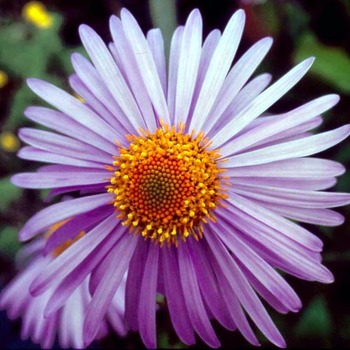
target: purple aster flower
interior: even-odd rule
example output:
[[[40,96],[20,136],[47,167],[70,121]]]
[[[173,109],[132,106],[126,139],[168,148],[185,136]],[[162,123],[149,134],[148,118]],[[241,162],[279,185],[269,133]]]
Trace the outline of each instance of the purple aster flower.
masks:
[[[191,12],[185,25],[177,28],[172,39],[167,72],[161,32],[157,29],[150,30],[145,37],[133,16],[123,8],[120,18],[111,16],[110,29],[113,41],[107,46],[93,30],[85,25],[80,26],[80,35],[91,61],[78,54],[71,56],[75,72],[70,79],[71,87],[84,99],[84,103],[49,83],[35,79],[27,80],[31,90],[58,110],[41,107],[30,107],[24,112],[28,118],[53,130],[49,131],[27,128],[20,129],[20,138],[29,145],[19,151],[20,158],[50,163],[34,173],[16,174],[12,180],[14,184],[27,188],[51,188],[54,195],[71,192],[80,193],[76,199],[51,205],[33,216],[20,231],[20,240],[31,239],[59,221],[72,218],[51,236],[45,248],[49,251],[84,230],[86,234],[45,267],[29,288],[35,296],[54,289],[45,307],[45,314],[49,315],[59,309],[88,276],[91,296],[84,322],[84,337],[86,345],[95,337],[124,275],[128,271],[125,296],[126,322],[129,329],[139,331],[146,347],[156,347],[156,293],[165,297],[174,329],[183,343],[194,344],[196,333],[212,348],[221,345],[209,321],[215,319],[230,330],[238,329],[251,344],[259,344],[248,320],[249,318],[273,344],[284,348],[285,342],[262,304],[262,298],[280,313],[297,312],[302,302],[277,269],[305,280],[329,283],[333,281],[332,273],[321,264],[322,241],[295,221],[330,226],[341,225],[344,217],[330,209],[350,203],[350,194],[323,191],[333,186],[345,168],[336,162],[312,156],[337,144],[349,135],[350,125],[318,134],[310,132],[322,122],[320,115],[335,105],[339,99],[337,95],[323,96],[285,113],[271,115],[266,111],[303,77],[313,62],[312,58],[303,61],[269,86],[271,75],[263,74],[250,79],[272,44],[271,37],[260,40],[237,60],[235,55],[244,27],[244,11],[236,11],[223,32],[214,29],[202,42],[202,20],[198,9]]]
[[[24,340],[30,338],[35,343],[40,344],[42,348],[47,349],[52,347],[57,334],[60,346],[64,348],[69,348],[80,349],[84,347],[83,334],[83,330],[84,314],[91,299],[89,291],[89,278],[84,279],[77,289],[73,292],[67,300],[64,306],[49,315],[45,315],[45,307],[53,291],[49,289],[37,297],[33,297],[29,292],[30,286],[33,281],[50,262],[68,246],[72,243],[70,242],[66,243],[60,247],[58,247],[50,254],[44,256],[43,251],[46,241],[42,238],[38,238],[20,250],[17,257],[22,270],[19,273],[11,282],[0,294],[0,308],[7,310],[8,315],[11,319],[22,318],[21,338]],[[104,320],[100,323],[95,339],[99,339],[107,335],[108,331],[107,320],[119,335],[124,336],[126,333],[124,318],[125,302],[125,278],[113,298],[109,309]]]

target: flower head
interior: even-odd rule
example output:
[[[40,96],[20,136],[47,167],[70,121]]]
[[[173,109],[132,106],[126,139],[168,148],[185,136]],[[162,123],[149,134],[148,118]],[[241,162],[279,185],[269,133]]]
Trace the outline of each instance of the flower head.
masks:
[[[111,16],[110,27],[113,41],[107,47],[92,29],[84,25],[80,27],[80,35],[91,62],[78,53],[71,56],[75,72],[70,78],[71,86],[84,102],[48,83],[34,79],[27,80],[31,89],[58,110],[41,107],[29,107],[25,113],[28,118],[53,130],[49,131],[26,128],[20,130],[20,138],[29,145],[20,150],[19,157],[53,164],[41,167],[37,172],[17,174],[11,179],[16,185],[28,188],[52,188],[52,195],[71,192],[77,196],[71,201],[54,204],[33,216],[20,231],[20,238],[27,241],[60,220],[71,219],[54,233],[51,241],[73,239],[83,230],[86,234],[45,267],[31,285],[32,294],[38,295],[53,287],[53,296],[44,309],[48,315],[65,304],[62,295],[69,295],[89,274],[91,296],[84,322],[85,345],[94,338],[126,271],[128,271],[125,298],[127,328],[139,330],[146,347],[156,347],[156,293],[164,294],[175,331],[184,343],[193,344],[197,333],[212,348],[221,345],[209,320],[215,319],[228,329],[238,329],[250,343],[259,343],[248,321],[249,317],[270,341],[278,346],[285,346],[284,340],[261,303],[262,298],[280,313],[295,312],[301,308],[301,301],[276,268],[303,279],[328,283],[334,281],[331,272],[321,264],[322,241],[295,221],[332,226],[342,224],[343,216],[329,209],[350,203],[350,194],[323,191],[334,185],[336,177],[344,172],[343,166],[336,162],[310,156],[337,144],[349,135],[350,125],[315,135],[309,132],[322,122],[320,115],[335,105],[339,99],[337,95],[323,96],[285,113],[272,115],[266,111],[303,77],[313,62],[312,58],[303,61],[270,86],[271,75],[265,74],[250,78],[272,45],[272,38],[265,38],[256,43],[231,66],[243,31],[245,17],[243,11],[236,11],[222,33],[214,29],[202,43],[202,19],[198,10],[192,11],[185,25],[176,29],[172,39],[167,73],[161,32],[154,28],[145,37],[133,16],[123,8],[120,18]],[[54,248],[49,240],[46,249]]]

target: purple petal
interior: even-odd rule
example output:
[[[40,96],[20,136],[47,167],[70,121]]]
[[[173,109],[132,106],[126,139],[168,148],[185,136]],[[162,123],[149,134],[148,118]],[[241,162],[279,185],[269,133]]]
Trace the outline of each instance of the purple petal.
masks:
[[[70,117],[82,125],[102,136],[104,138],[112,143],[115,141],[115,134],[111,127],[99,116],[84,104],[64,91],[51,84],[34,78],[26,80],[28,85],[38,96]]]
[[[103,221],[106,217],[111,215],[114,211],[114,207],[109,205],[107,206],[98,208],[81,214],[74,217],[54,231],[52,235],[47,239],[46,244],[44,250],[44,254],[47,254],[61,245],[68,240],[74,239],[80,232],[85,231],[91,227],[99,222]]]
[[[166,61],[164,51],[164,43],[162,35],[160,29],[156,28],[157,29],[152,29],[148,31],[147,36],[147,41],[153,56],[154,61],[156,65],[157,71],[160,79],[164,94],[166,94],[167,79],[166,72]]]
[[[180,50],[184,28],[180,25],[174,32],[171,41],[169,60],[169,73],[167,95],[167,103],[170,116],[171,124],[174,124],[175,102],[176,96],[176,90],[178,75],[178,69],[180,54]]]
[[[178,259],[182,289],[184,294],[186,306],[193,326],[196,331],[205,342],[212,347],[216,348],[220,346],[220,343],[209,321],[207,312],[205,309],[201,294],[198,285],[196,273],[193,264],[191,255],[185,242],[179,246],[178,253]]]
[[[99,184],[108,184],[108,171],[97,171],[95,172],[89,172],[85,174],[78,172],[51,172],[45,173],[41,172],[27,173],[21,173],[14,175],[11,179],[12,183],[19,187],[28,188],[52,188],[72,186],[82,185]]]
[[[230,315],[226,306],[222,301],[222,297],[218,288],[216,278],[206,252],[206,245],[200,245],[197,241],[189,240],[187,242],[191,254],[198,282],[201,292],[206,303],[216,319],[227,329],[234,330],[236,327]]]
[[[245,166],[255,165],[278,161],[281,160],[308,156],[325,150],[337,144],[346,138],[350,133],[350,125],[346,125],[334,130],[303,138],[275,145],[229,157],[225,165],[226,167]]]
[[[163,277],[165,289],[165,293],[170,316],[174,328],[179,337],[185,344],[190,345],[195,344],[195,339],[191,322],[188,313],[181,286],[180,275],[176,254],[176,253],[173,247],[164,247],[161,251],[163,271]]]
[[[224,157],[237,153],[260,141],[306,122],[323,113],[335,105],[339,100],[339,95],[327,95],[305,104],[289,112],[280,115],[276,115],[267,122],[239,136],[234,139],[234,145],[231,143],[227,144],[220,149],[221,153]]]
[[[241,167],[239,166],[231,168],[227,168],[226,174],[239,177],[258,177],[287,178],[291,177],[298,178],[313,178],[332,177],[341,175],[346,171],[343,165],[335,161],[316,158],[297,158],[295,159],[289,159],[263,164]]]
[[[132,235],[125,234],[105,258],[108,268],[104,271],[104,275],[101,280],[94,294],[86,312],[83,330],[85,346],[93,340],[98,331],[101,322],[113,298],[115,293],[119,286],[128,267],[131,258],[133,254],[138,240]]]
[[[224,275],[213,253],[209,248],[210,253],[208,258],[209,258],[217,277],[221,290],[223,297],[223,301],[225,302],[228,309],[237,327],[244,337],[252,344],[256,346],[260,345],[258,340],[255,335],[245,315],[235,293],[227,279]]]
[[[224,274],[241,303],[247,312],[262,332],[271,342],[277,346],[282,347],[286,346],[283,338],[268,314],[249,283],[235,262],[230,256],[227,251],[217,237],[214,231],[207,235],[206,234],[206,239]]]
[[[230,19],[222,35],[214,53],[205,76],[191,120],[188,130],[193,129],[200,130],[210,111],[217,97],[224,82],[226,76],[229,70],[239,44],[243,30],[245,19],[245,15],[242,10],[238,10]]]
[[[236,193],[249,198],[272,203],[286,205],[303,208],[329,208],[342,206],[350,203],[350,194],[346,193],[336,193],[316,191],[301,190],[295,189],[267,186],[254,185],[250,184],[249,186],[245,185],[239,185],[232,188],[232,192]]]
[[[204,123],[203,130],[204,132],[208,132],[222,115],[235,97],[246,83],[268,52],[272,44],[272,38],[264,38],[252,46],[237,62],[233,67],[227,76],[222,86],[217,99],[207,119]]]
[[[141,285],[138,317],[140,334],[143,341],[147,348],[156,348],[156,300],[158,267],[159,246],[152,243],[149,246],[146,262],[144,266],[144,273]]]
[[[91,130],[77,121],[61,112],[44,107],[29,106],[24,112],[25,116],[29,119],[41,124],[56,131],[92,145],[99,149],[112,154],[116,154],[116,147],[97,133],[95,128]]]
[[[187,118],[189,111],[196,82],[198,69],[201,55],[202,35],[202,19],[199,11],[196,9],[191,12],[184,27],[180,49],[180,55],[178,64],[177,81],[175,99],[175,105],[174,124],[177,125],[181,122],[186,123]]]
[[[144,123],[151,132],[155,130],[157,126],[152,104],[141,76],[139,72],[135,58],[131,47],[124,33],[121,20],[113,15],[110,19],[110,30],[115,44],[110,45],[113,57],[118,57],[118,62],[123,69],[125,78],[134,96],[140,110]]]
[[[75,166],[80,167],[88,167],[100,169],[105,169],[105,165],[101,163],[98,163],[69,157],[56,154],[39,149],[29,146],[25,146],[19,150],[18,154],[17,154],[19,158],[47,163],[60,164]]]
[[[276,230],[281,234],[289,238],[307,248],[316,252],[321,251],[323,244],[321,240],[310,232],[294,223],[279,216],[248,199],[242,197],[236,194],[232,193],[227,200],[230,205],[226,208],[230,211],[236,208],[268,226]]]
[[[114,114],[107,108],[106,104],[100,101],[92,92],[93,88],[93,84],[89,85],[86,85],[77,74],[74,74],[69,77],[69,83],[72,88],[79,96],[83,98],[86,104],[93,110],[112,127],[116,134],[116,138],[120,142],[125,143],[125,135],[135,131],[130,125],[128,118],[125,117],[122,111],[119,106],[115,103],[115,108],[110,107],[110,109],[114,110]],[[81,56],[81,60],[86,60],[86,64],[89,64],[90,68],[89,73],[93,73],[95,69],[91,63]],[[112,98],[102,98],[108,101],[108,105],[111,104]],[[105,93],[104,96],[109,96],[108,91],[106,87],[105,89],[108,93]],[[76,64],[80,66],[81,64],[80,60],[76,58],[79,63]],[[72,56],[72,59],[76,56]],[[80,55],[76,53],[75,55]]]
[[[262,203],[259,202],[260,205],[264,206],[269,209],[284,217],[303,222],[308,223],[325,226],[338,226],[344,223],[344,219],[343,215],[328,209],[317,209],[303,208],[293,207],[286,205],[267,203],[266,202]]]
[[[62,306],[72,294],[77,287],[81,285],[94,268],[99,264],[110,251],[125,232],[125,229],[121,229],[120,227],[116,227],[114,231],[110,234],[76,267],[62,280],[52,294],[46,305],[44,313],[46,317],[55,312]]]
[[[242,238],[263,258],[271,265],[281,269],[300,278],[313,281],[316,280],[325,283],[330,283],[334,280],[330,271],[320,264],[321,258],[320,253],[310,250],[311,247],[301,245],[294,240],[283,234],[278,228],[274,229],[260,221],[253,216],[247,215],[243,210],[238,210],[232,206],[226,214],[217,213],[225,216],[221,218],[224,220],[227,214],[235,225],[229,224],[238,229]]]
[[[81,238],[52,261],[45,269],[34,281],[31,285],[30,291],[34,296],[40,294],[54,283],[64,278],[80,264],[111,232],[119,223],[114,214],[112,214]]]
[[[123,77],[119,69],[115,63],[111,54],[102,40],[96,33],[96,32],[86,25],[81,25],[79,28],[80,37],[84,46],[103,81],[108,88],[115,100],[121,108],[126,116],[130,117],[131,124],[140,127],[145,127],[143,120],[134,98]]]
[[[216,135],[211,140],[216,147],[220,147],[234,137],[234,136],[271,106],[296,84],[306,73],[310,67],[314,59],[307,59],[295,67],[262,93],[249,104],[222,129],[216,133]]]
[[[159,118],[163,119],[166,124],[170,124],[169,114],[166,103],[164,94],[156,66],[146,39],[143,34],[137,22],[130,12],[124,8],[121,11],[121,17],[124,30],[126,36],[134,53],[138,67],[138,68],[155,110]]]
[[[243,189],[247,187],[251,190],[254,190],[254,186],[265,187],[288,188],[300,190],[320,190],[330,188],[336,184],[336,179],[333,177],[327,178],[309,177],[311,178],[281,177],[282,178],[276,177],[237,177],[231,176],[230,181],[234,187],[238,186],[239,189]],[[244,187],[240,187],[241,184]],[[253,187],[248,187],[251,185]]]
[[[51,206],[40,211],[28,220],[19,233],[19,237],[21,241],[27,240],[42,232],[51,226],[61,221],[79,214],[89,211],[107,204],[112,200],[112,196],[108,193],[102,193],[104,194],[93,195],[62,202]]]
[[[217,225],[211,225],[211,230],[217,234],[227,247],[240,262],[252,273],[254,277],[260,281],[263,286],[279,300],[286,307],[290,310],[295,311],[299,310],[301,306],[301,301],[294,291],[279,274],[247,245],[237,237],[237,234],[232,227],[229,227],[224,224],[217,223]]]

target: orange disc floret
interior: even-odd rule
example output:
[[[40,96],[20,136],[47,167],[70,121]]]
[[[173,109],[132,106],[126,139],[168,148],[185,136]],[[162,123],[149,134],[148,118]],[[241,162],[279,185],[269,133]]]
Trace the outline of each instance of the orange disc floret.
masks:
[[[119,156],[115,156],[113,173],[108,186],[108,192],[114,193],[114,205],[119,213],[118,217],[122,219],[124,224],[130,226],[133,231],[162,244],[164,242],[176,244],[179,238],[185,240],[189,235],[193,235],[197,240],[202,237],[203,229],[202,225],[209,219],[214,220],[212,211],[225,196],[220,175],[224,170],[217,166],[219,155],[218,150],[208,150],[209,143],[201,132],[195,137],[193,132],[189,134],[184,134],[182,125],[177,131],[174,125],[171,129],[165,125],[158,129],[152,134],[146,131],[142,131],[140,136],[128,135],[129,148],[120,147]]]

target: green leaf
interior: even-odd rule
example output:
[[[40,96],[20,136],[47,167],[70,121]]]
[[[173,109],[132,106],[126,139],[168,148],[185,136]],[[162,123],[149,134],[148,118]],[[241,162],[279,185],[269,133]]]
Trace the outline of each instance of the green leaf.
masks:
[[[317,58],[309,71],[317,75],[335,88],[344,93],[350,94],[350,56],[343,50],[339,48],[327,46],[322,44],[316,39],[314,35],[310,33],[306,33],[300,38],[294,58],[295,62],[299,62],[308,57],[313,56]]]
[[[21,246],[17,238],[18,230],[17,228],[9,226],[0,229],[0,252],[9,256],[14,257],[16,253],[17,253]]]
[[[9,177],[4,178],[0,179],[0,191],[1,195],[0,200],[0,211],[5,211],[12,202],[20,198],[22,193],[22,189],[18,187],[17,187],[10,182]]]
[[[297,337],[308,338],[317,336],[328,337],[332,330],[332,323],[331,316],[327,308],[325,300],[323,296],[318,296],[311,301],[301,316],[300,320],[298,324],[295,329],[295,334]]]

